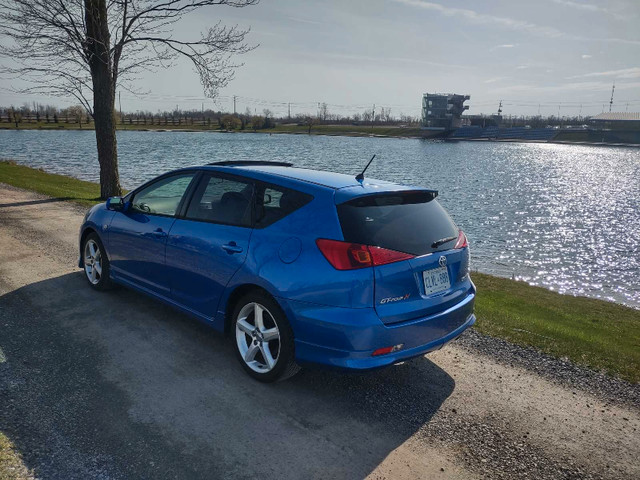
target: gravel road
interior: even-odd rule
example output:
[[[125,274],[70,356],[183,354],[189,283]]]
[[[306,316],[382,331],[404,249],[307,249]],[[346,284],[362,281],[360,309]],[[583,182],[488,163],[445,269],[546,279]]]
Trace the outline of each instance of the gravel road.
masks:
[[[0,363],[0,430],[14,443],[26,469],[17,478],[65,479],[86,478],[113,479],[225,478],[440,479],[509,478],[562,479],[640,479],[640,388],[474,333],[436,353],[377,372],[357,375],[310,369],[284,383],[263,386],[245,375],[235,360],[230,342],[212,329],[124,287],[104,294],[90,290],[76,265],[77,233],[84,211],[70,204],[0,184],[0,347],[6,360]]]

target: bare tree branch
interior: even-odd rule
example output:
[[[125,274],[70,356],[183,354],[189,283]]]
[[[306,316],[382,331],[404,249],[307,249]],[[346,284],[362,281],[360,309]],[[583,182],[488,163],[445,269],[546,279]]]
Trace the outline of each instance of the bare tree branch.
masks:
[[[132,83],[140,72],[170,65],[179,57],[189,58],[199,76],[206,95],[215,98],[221,88],[227,85],[239,65],[231,62],[233,55],[246,53],[254,48],[244,41],[250,30],[224,26],[219,21],[196,39],[175,39],[172,34],[172,28],[176,22],[199,9],[216,6],[243,7],[256,4],[257,0],[0,0],[0,55],[3,59],[3,74],[27,81],[29,86],[19,91],[75,97],[94,119],[101,181],[101,194],[103,198],[121,193],[117,163],[117,144],[114,110],[117,86],[133,91]]]
[[[126,82],[128,90],[134,89],[130,83],[141,71],[169,67],[178,57],[188,58],[199,75],[205,94],[213,98],[232,80],[234,69],[242,65],[231,61],[233,55],[245,53],[256,47],[244,43],[250,29],[243,30],[236,26],[228,27],[218,23],[202,34],[199,39],[187,40],[173,38],[171,31],[173,24],[185,16],[203,7],[224,6],[239,8],[256,4],[260,0],[167,0],[158,2],[153,0],[109,0],[107,4],[109,28],[111,35],[109,49],[112,80],[115,91],[120,82]],[[87,99],[93,94],[87,87],[91,77],[89,65],[92,55],[86,48],[93,40],[86,32],[86,5],[84,0],[0,0],[0,54],[9,60],[3,64],[5,75],[14,75],[34,85],[16,91],[48,93],[55,95],[70,95]],[[47,69],[51,71],[51,79],[44,81]],[[83,105],[92,103],[83,101]]]

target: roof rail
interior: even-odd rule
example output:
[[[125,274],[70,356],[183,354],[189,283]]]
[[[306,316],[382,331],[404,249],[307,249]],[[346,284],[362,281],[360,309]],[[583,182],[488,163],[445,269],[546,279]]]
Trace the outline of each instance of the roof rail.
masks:
[[[289,167],[293,166],[293,163],[274,161],[248,160],[241,160],[237,161],[224,161],[209,163],[206,165],[221,166],[261,166],[259,165],[268,166],[280,166]]]

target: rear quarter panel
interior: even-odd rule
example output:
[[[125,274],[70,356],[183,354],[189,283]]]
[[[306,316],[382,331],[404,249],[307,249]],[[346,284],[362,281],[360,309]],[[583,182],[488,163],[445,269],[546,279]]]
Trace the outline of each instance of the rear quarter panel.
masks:
[[[312,186],[307,188],[299,183],[282,182],[281,185],[311,194],[315,197],[311,202],[288,216],[263,229],[254,229],[246,261],[230,282],[220,305],[216,323],[223,318],[229,296],[238,287],[247,284],[255,284],[263,288],[276,298],[300,301],[312,304],[337,306],[351,308],[370,308],[373,304],[373,269],[339,271],[333,268],[318,249],[316,243],[317,238],[343,239],[334,204],[333,189]]]

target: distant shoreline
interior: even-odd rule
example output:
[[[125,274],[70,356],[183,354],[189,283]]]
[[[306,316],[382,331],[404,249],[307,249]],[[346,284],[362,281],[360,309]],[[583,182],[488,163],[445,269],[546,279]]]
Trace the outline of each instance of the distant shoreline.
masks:
[[[421,139],[439,141],[450,143],[465,142],[522,143],[560,144],[567,145],[626,147],[639,148],[640,144],[632,143],[606,142],[593,142],[581,140],[535,140],[512,138],[507,139],[471,138],[440,138],[436,135],[425,135],[425,131],[417,127],[375,126],[325,125],[312,126],[310,134],[308,126],[289,125],[278,125],[274,128],[254,130],[250,129],[240,130],[224,130],[207,126],[193,126],[189,127],[165,125],[118,125],[116,131],[161,132],[171,132],[194,133],[202,132],[236,134],[267,134],[272,135],[279,134],[304,135],[382,138]],[[59,131],[94,131],[93,124],[89,124],[81,126],[75,123],[42,123],[36,124],[22,124],[17,129],[10,124],[0,124],[0,130],[36,130]]]

